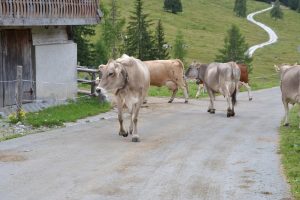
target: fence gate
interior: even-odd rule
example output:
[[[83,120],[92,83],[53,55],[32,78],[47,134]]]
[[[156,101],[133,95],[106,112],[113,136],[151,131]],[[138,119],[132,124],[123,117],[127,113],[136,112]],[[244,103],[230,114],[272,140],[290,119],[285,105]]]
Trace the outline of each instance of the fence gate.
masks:
[[[31,33],[29,29],[22,29],[18,30],[12,29],[8,29],[6,30],[0,30],[0,107],[8,106],[15,104],[15,92],[17,67],[15,66],[19,65],[23,66],[23,72],[22,76],[23,82],[23,100],[28,101],[35,99],[34,78],[34,73],[32,61],[32,50]]]

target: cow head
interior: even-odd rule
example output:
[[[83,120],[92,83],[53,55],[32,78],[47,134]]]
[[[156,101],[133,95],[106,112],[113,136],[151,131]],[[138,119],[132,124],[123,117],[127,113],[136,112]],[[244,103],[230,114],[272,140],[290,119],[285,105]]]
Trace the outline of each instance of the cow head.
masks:
[[[185,76],[190,79],[196,79],[198,76],[198,66],[196,62],[194,60],[194,62],[190,64],[185,73]]]
[[[100,73],[101,71],[102,76],[97,87],[96,88],[96,92],[100,94],[100,93],[104,93],[107,91],[113,91],[115,90],[124,88],[126,85],[128,80],[128,76],[125,68],[122,64],[122,63],[112,60],[111,60],[106,64],[108,65],[100,65],[99,68]]]

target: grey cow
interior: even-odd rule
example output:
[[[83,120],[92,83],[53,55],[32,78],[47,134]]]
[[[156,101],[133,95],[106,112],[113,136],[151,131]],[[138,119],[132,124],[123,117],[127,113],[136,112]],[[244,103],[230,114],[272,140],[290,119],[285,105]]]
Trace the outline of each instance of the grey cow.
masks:
[[[289,125],[288,115],[289,113],[289,106],[287,105],[291,104],[300,103],[300,65],[283,65],[278,69],[280,69],[281,79],[281,85],[280,85],[282,96],[282,101],[284,106],[285,112],[285,118],[284,125],[287,126]],[[300,110],[299,112],[299,117],[300,115]],[[299,127],[300,129],[300,125],[299,123]]]
[[[138,59],[133,58],[135,57],[130,57],[124,54],[120,59],[114,60],[109,61],[108,64],[103,66],[99,68],[102,73],[102,77],[98,86],[95,90],[99,93],[105,93],[105,90],[113,91],[117,101],[118,115],[119,122],[120,126],[119,135],[122,136],[127,137],[128,133],[125,129],[123,123],[123,108],[125,104],[130,112],[130,120],[129,133],[132,134],[132,141],[137,142],[140,140],[137,131],[137,123],[139,111],[142,104],[144,100],[150,86],[150,74],[148,69],[146,65]]]
[[[208,110],[209,113],[214,114],[215,110],[214,105],[215,93],[221,93],[226,99],[228,104],[227,113],[227,117],[235,116],[234,107],[236,103],[236,97],[238,89],[241,72],[238,66],[235,62],[221,63],[214,62],[208,65],[201,65],[194,63],[191,65],[198,65],[196,66],[190,66],[186,74],[187,77],[195,77],[195,74],[198,73],[196,77],[197,79],[202,80],[208,92],[210,99],[210,104]]]

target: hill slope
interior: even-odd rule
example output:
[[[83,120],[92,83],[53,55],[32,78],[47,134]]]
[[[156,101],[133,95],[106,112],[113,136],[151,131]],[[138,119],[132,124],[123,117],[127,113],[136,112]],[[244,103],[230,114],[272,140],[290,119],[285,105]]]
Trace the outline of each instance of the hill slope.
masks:
[[[238,25],[248,44],[251,46],[268,40],[267,34],[261,29],[253,24],[249,23],[245,18],[239,18],[235,16],[233,12],[234,0],[218,0],[214,1],[200,0],[182,0],[184,12],[176,15],[168,12],[163,12],[163,0],[144,0],[144,12],[149,14],[149,18],[156,24],[157,19],[161,19],[165,30],[166,41],[173,45],[177,30],[181,30],[184,36],[185,41],[188,46],[188,53],[186,57],[187,64],[195,60],[205,63],[212,62],[219,49],[223,47],[224,43],[224,38],[229,28],[232,24]],[[254,55],[252,81],[255,88],[268,87],[278,85],[278,76],[274,75],[266,78],[256,78],[274,73],[273,64],[300,62],[300,54],[297,50],[297,46],[300,46],[300,39],[297,35],[300,31],[300,14],[286,9],[284,11],[284,20],[275,21],[269,18],[269,13],[260,15],[255,18],[264,22],[276,31],[279,37],[279,43],[257,51]],[[118,1],[122,15],[126,18],[130,15],[135,1],[133,0]],[[270,6],[267,4],[250,0],[247,5],[248,13],[268,7]],[[105,7],[109,5],[110,0],[101,0]],[[101,23],[97,28],[98,33],[101,28]],[[101,37],[97,34],[97,38]]]

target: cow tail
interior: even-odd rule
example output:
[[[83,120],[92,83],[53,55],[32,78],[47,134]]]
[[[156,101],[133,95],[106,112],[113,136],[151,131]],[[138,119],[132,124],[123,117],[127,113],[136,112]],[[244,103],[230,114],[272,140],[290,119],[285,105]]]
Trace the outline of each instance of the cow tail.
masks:
[[[232,96],[232,105],[235,106],[237,102],[237,89],[235,86],[234,93],[233,91],[231,98]]]
[[[183,62],[179,59],[176,59],[176,61],[180,63],[182,67],[183,74],[181,75],[183,75],[183,79],[185,86],[186,89],[189,96],[189,92],[188,83],[187,85],[186,77],[184,73],[185,70]]]

